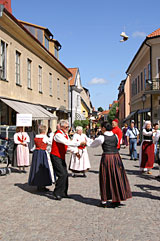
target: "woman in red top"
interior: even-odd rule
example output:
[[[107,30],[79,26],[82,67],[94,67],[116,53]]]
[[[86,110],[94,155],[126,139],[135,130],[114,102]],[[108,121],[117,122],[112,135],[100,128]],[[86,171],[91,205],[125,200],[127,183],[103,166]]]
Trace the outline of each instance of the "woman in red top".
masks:
[[[41,125],[39,128],[40,135],[36,135],[36,136],[34,140],[35,144],[35,149],[33,153],[32,162],[32,164],[30,169],[29,182],[28,180],[29,185],[36,186],[38,191],[48,191],[48,189],[44,187],[52,185],[52,175],[48,160],[48,158],[46,150],[48,144],[49,144],[50,140],[46,135],[46,126]]]

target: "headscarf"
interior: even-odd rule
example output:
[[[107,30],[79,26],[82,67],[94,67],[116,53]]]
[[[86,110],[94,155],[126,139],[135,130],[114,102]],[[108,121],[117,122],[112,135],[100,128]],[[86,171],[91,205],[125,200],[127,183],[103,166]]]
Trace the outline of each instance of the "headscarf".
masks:
[[[151,121],[148,120],[147,122],[146,120],[143,126],[143,129],[146,129],[146,127],[149,123],[151,126]]]

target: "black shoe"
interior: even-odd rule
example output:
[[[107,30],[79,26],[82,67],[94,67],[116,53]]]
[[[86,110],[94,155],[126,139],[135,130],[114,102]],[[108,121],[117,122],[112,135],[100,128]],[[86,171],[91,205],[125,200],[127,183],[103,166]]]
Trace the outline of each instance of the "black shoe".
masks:
[[[48,192],[50,190],[48,188],[39,186],[37,187],[37,191],[42,192]]]
[[[130,158],[130,160],[133,160],[133,158]]]
[[[101,203],[97,206],[104,208],[107,208],[107,203]]]
[[[136,158],[134,158],[134,161],[139,160]]]
[[[57,200],[59,201],[63,198],[61,196],[54,194],[54,191],[52,195],[52,196],[54,200]]]
[[[66,198],[70,199],[72,197],[70,196],[67,194],[68,195],[63,195],[62,198]]]
[[[83,176],[85,179],[87,177],[85,173],[84,172]]]
[[[112,204],[112,207],[117,207],[121,206],[121,203],[119,202],[112,202],[111,206]]]

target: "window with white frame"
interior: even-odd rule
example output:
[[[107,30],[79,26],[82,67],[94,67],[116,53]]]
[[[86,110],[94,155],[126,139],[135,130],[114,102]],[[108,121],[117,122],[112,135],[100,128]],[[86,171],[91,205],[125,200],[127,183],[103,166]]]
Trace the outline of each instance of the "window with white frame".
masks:
[[[64,81],[64,86],[62,87],[64,87],[63,91],[64,97],[64,101],[66,101],[66,83]]]
[[[80,95],[77,95],[77,107],[80,107]]]
[[[41,94],[42,92],[42,68],[40,65],[38,68],[38,89]]]
[[[52,77],[52,73],[49,73],[49,93],[51,97],[53,94],[53,89],[52,84],[53,86]]]
[[[16,84],[19,85],[21,84],[20,77],[20,60],[21,52],[20,54],[17,50],[16,53],[16,61],[15,66],[16,64],[15,69],[16,67],[15,72],[15,76],[16,74],[15,78],[16,76]]]
[[[151,64],[149,62],[148,67],[148,79],[151,80]]]
[[[60,99],[60,80],[61,79],[57,78],[57,98]]]
[[[30,90],[31,88],[31,65],[32,61],[29,59],[27,59],[27,86]]]
[[[1,54],[0,67],[2,72],[1,73],[1,79],[6,80],[7,78],[7,48],[8,44],[7,44],[3,41],[1,39]]]

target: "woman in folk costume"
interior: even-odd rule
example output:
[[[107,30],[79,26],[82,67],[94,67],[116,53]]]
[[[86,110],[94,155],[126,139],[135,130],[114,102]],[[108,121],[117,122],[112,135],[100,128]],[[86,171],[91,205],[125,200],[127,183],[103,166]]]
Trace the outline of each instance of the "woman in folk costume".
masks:
[[[27,133],[23,131],[23,127],[17,127],[16,129],[16,133],[14,135],[14,149],[12,165],[14,166],[18,166],[20,171],[26,173],[25,168],[25,167],[29,166],[29,151],[28,144],[30,141],[30,139]]]
[[[54,181],[53,168],[51,162],[50,157],[47,151],[46,150],[48,144],[51,144],[49,139],[46,134],[46,126],[42,125],[39,128],[39,130],[40,134],[36,135],[35,140],[34,138],[35,144],[35,149],[33,153],[32,162],[30,170],[29,179],[28,181],[29,185],[36,186],[38,191],[48,191],[48,189],[44,186],[50,186],[55,180]]]
[[[117,148],[118,141],[118,137],[112,131],[112,127],[109,123],[105,122],[101,123],[101,128],[103,135],[101,135],[93,141],[89,142],[89,146],[94,148],[95,147],[102,145],[103,153],[101,158],[99,175],[100,193],[101,197],[101,201],[100,206],[103,207],[108,207],[107,202],[108,200],[112,200],[111,208],[112,207],[116,207],[120,205],[120,202],[132,197],[132,193],[131,192],[130,187],[122,161]]]
[[[78,146],[78,150],[80,157],[77,156],[77,154],[72,153],[69,169],[73,172],[72,176],[75,177],[75,173],[83,173],[83,177],[86,177],[86,171],[87,171],[91,168],[90,163],[86,146]],[[82,142],[87,142],[87,138],[88,139],[86,135],[81,132],[83,132],[83,128],[81,126],[77,126],[76,128],[76,132],[78,132],[73,135],[73,141]]]
[[[143,142],[142,142],[140,151],[139,156],[139,161],[140,169],[142,172],[143,173],[152,174],[150,170],[151,169],[153,168],[154,160],[154,152],[153,135],[153,130],[151,126],[151,122],[149,121],[145,121],[143,128],[142,135],[143,133]]]

